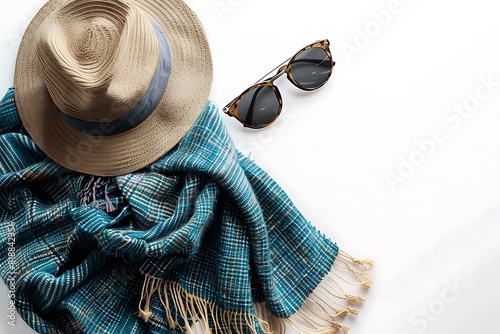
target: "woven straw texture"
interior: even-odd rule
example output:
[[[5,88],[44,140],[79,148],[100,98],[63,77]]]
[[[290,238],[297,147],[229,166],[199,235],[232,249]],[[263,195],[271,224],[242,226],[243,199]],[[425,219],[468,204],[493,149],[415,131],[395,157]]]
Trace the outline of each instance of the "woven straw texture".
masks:
[[[200,21],[188,6],[181,0],[131,0],[126,2],[118,0],[89,1],[79,0],[50,0],[35,16],[25,32],[18,54],[15,71],[16,102],[23,125],[38,146],[51,158],[67,168],[89,174],[103,176],[118,175],[139,169],[156,160],[174,146],[187,133],[202,111],[208,99],[212,80],[212,61],[206,35]],[[112,121],[129,111],[138,103],[149,85],[158,61],[158,42],[151,27],[150,20],[159,25],[167,37],[172,51],[173,66],[166,91],[158,106],[147,119],[133,129],[117,134],[105,136],[107,129],[103,127],[97,129],[91,134],[85,134],[75,129],[66,122],[57,108],[70,116],[89,121]]]

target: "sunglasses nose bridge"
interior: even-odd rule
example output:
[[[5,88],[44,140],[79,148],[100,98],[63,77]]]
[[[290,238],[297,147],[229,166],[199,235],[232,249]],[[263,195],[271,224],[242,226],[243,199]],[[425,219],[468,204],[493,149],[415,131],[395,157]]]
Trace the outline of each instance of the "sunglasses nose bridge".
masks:
[[[272,77],[267,80],[272,83],[284,74],[286,73],[285,70],[287,65],[282,65],[284,66],[280,67],[276,74]]]

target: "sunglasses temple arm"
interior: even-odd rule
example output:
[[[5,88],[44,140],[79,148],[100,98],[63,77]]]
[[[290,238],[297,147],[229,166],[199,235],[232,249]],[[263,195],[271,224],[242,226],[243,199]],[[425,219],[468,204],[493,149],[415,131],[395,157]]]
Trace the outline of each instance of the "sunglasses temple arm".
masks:
[[[245,122],[246,124],[250,124],[252,123],[254,107],[255,107],[255,102],[259,93],[263,88],[263,86],[260,86],[256,91],[252,98],[250,105],[248,109],[248,112],[245,118]]]
[[[281,67],[291,60],[292,57],[291,57],[287,59],[270,71],[265,75],[254,83],[255,84],[259,83],[260,82],[265,79],[265,78],[276,70],[280,69]]]

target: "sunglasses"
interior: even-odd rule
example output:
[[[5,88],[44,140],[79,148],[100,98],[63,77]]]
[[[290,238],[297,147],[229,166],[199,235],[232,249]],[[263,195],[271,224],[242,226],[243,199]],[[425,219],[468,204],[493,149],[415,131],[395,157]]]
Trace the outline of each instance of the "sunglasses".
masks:
[[[278,89],[273,82],[286,73],[289,81],[300,89],[308,91],[316,90],[324,85],[330,77],[335,63],[332,59],[332,56],[329,48],[330,42],[326,39],[309,45],[299,50],[296,54],[279,65],[229,103],[223,108],[223,112],[230,116],[234,117],[246,127],[257,129],[263,128],[270,125],[277,119],[281,112],[283,103],[281,95]],[[279,69],[274,76],[264,79],[276,69]]]

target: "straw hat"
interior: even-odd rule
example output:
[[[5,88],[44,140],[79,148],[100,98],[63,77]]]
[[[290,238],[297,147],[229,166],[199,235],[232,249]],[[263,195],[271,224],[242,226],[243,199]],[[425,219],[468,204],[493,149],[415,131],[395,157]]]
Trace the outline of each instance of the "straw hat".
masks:
[[[111,176],[129,173],[152,163],[176,145],[192,126],[202,111],[208,99],[212,80],[212,61],[206,35],[200,21],[189,7],[180,0],[49,0],[31,21],[22,40],[16,63],[14,83],[16,104],[24,127],[37,145],[55,161],[69,169],[98,176]]]

